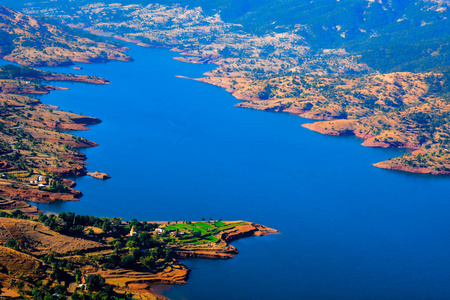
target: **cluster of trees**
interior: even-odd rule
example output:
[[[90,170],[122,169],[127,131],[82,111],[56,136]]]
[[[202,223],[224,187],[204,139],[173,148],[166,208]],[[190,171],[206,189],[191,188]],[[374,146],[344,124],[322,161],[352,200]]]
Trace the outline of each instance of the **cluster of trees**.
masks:
[[[433,134],[444,126],[449,123],[450,119],[450,112],[444,112],[440,114],[419,112],[415,113],[412,113],[407,116],[414,122],[414,126],[419,129],[423,133],[419,137],[419,142],[422,143],[426,142],[428,139],[427,135],[431,138]]]
[[[154,268],[157,261],[161,259],[165,262],[169,261],[171,257],[171,251],[168,249],[164,249],[161,243],[154,241],[155,247],[148,249],[143,249],[132,241],[128,241],[126,244],[128,249],[126,250],[122,241],[118,246],[116,240],[115,246],[119,248],[118,253],[106,257],[104,256],[100,256],[95,258],[96,263],[107,269],[115,269],[119,267],[127,269],[132,269],[143,268],[150,269]]]
[[[13,152],[13,153],[1,156],[3,157],[1,158],[9,162],[15,166],[20,170],[26,170],[28,167],[28,163],[24,157],[18,152]]]
[[[108,269],[114,269],[118,267],[132,269],[139,268],[139,261],[143,267],[151,269],[159,259],[163,259],[163,261],[168,261],[171,257],[169,249],[164,249],[164,245],[158,236],[146,232],[142,232],[137,236],[131,236],[126,239],[120,238],[115,239],[112,243],[115,249],[116,254],[108,257],[97,257],[96,261],[104,267]]]
[[[122,225],[122,218],[97,217],[88,215],[80,215],[70,212],[63,212],[58,215],[47,215],[40,213],[37,219],[33,219],[45,225],[54,231],[65,233],[79,234],[82,233],[84,228],[88,226],[101,228],[108,236],[122,237],[128,233],[129,229]],[[152,235],[149,232],[159,227],[157,223],[140,222],[133,218],[130,222],[130,226],[134,226],[136,232],[140,232],[139,236],[134,236],[129,238],[130,242],[134,243],[133,247],[137,247],[140,249],[148,249],[160,245],[159,241],[154,239]],[[32,219],[19,210],[16,210],[10,213],[0,211],[0,217],[22,219]]]
[[[77,291],[71,294],[67,292],[67,287],[63,285],[48,286],[40,284],[32,290],[32,294],[33,300],[59,300],[68,299],[68,297],[73,300],[110,300],[120,299],[114,296],[113,286],[105,284],[105,280],[99,275],[92,274],[86,277],[86,281],[85,290]]]
[[[29,217],[23,214],[23,212],[19,210],[15,210],[10,213],[4,212],[5,211],[0,211],[0,217],[7,218],[24,219],[29,220],[27,219],[31,219],[31,217]]]
[[[43,71],[35,69],[25,66],[16,66],[9,64],[0,67],[0,78],[3,79],[8,79],[27,78],[40,79],[42,75],[43,76],[47,76],[51,75],[51,72],[47,71]]]
[[[273,91],[274,87],[267,83],[263,90],[258,93],[258,97],[262,100],[266,100],[274,96],[274,92]]]
[[[450,102],[450,66],[444,66],[446,67],[441,67],[433,69],[434,72],[441,74],[443,74],[439,76],[431,75],[426,78],[426,82],[428,85],[428,93],[441,97]]]
[[[16,35],[15,34],[11,34],[2,30],[0,30],[0,42],[1,40],[0,47],[0,54],[5,55],[5,56],[9,54],[14,50],[16,46],[15,45],[14,40],[16,37]]]
[[[134,226],[136,232],[149,231],[151,231],[159,227],[157,223],[149,223],[145,221],[141,222],[140,223],[137,219],[133,218],[130,222],[130,226]]]
[[[62,183],[60,179],[56,178],[55,178],[51,180],[49,186],[47,187],[39,187],[40,190],[44,190],[46,191],[58,193],[69,193],[70,191],[70,189]]]
[[[48,216],[43,214],[39,214],[38,221],[47,226],[52,230],[59,232],[66,233],[79,234],[83,232],[84,227],[89,226],[98,227],[102,229],[105,233],[113,235],[122,235],[126,234],[127,230],[124,226],[121,226],[122,218],[116,218],[98,217],[86,215],[76,215],[75,213],[69,212],[67,213],[63,212],[58,215],[59,216],[53,215]]]

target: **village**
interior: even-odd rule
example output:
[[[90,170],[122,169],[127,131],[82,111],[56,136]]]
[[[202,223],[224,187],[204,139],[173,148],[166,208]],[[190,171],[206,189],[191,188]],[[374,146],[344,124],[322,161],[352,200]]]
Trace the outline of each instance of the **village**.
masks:
[[[241,221],[222,221],[214,220],[193,222],[189,221],[175,222],[141,222],[136,220],[124,221],[120,218],[110,218],[79,215],[72,213],[62,213],[58,215],[51,215],[40,214],[38,218],[32,218],[19,211],[8,212],[0,211],[0,257],[7,256],[14,250],[14,259],[4,265],[11,273],[5,275],[0,271],[0,283],[4,285],[3,292],[17,297],[29,295],[38,282],[46,281],[45,290],[49,293],[63,295],[67,293],[76,294],[81,293],[85,290],[96,293],[114,295],[118,297],[126,295],[151,295],[151,286],[156,283],[173,284],[182,284],[186,282],[190,271],[176,259],[192,257],[223,259],[231,258],[238,254],[237,249],[229,243],[240,238],[278,233],[278,231],[258,224]],[[29,264],[24,275],[18,272],[26,267],[21,264]]]

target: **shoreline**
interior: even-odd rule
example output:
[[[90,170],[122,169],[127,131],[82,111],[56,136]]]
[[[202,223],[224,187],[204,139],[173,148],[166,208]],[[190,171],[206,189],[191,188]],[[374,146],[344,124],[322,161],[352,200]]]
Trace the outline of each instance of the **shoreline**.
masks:
[[[9,87],[8,91],[3,90],[0,95],[5,104],[11,105],[12,112],[21,111],[10,123],[10,127],[24,122],[28,138],[23,141],[27,144],[27,139],[32,139],[33,143],[41,146],[36,150],[26,144],[26,148],[18,148],[15,152],[29,160],[29,168],[18,167],[15,161],[7,157],[1,159],[0,170],[4,172],[0,181],[0,193],[6,200],[0,201],[0,209],[7,211],[21,209],[28,215],[36,216],[41,211],[28,203],[48,203],[56,201],[77,201],[84,195],[79,191],[74,189],[76,183],[65,178],[75,176],[83,176],[87,174],[86,165],[87,156],[76,149],[95,147],[99,144],[63,131],[83,131],[90,130],[87,126],[102,123],[100,119],[76,114],[59,110],[57,106],[44,104],[40,101],[26,96],[32,94],[46,94],[56,90],[69,90],[65,88],[60,88],[49,85],[39,85],[36,81],[53,81],[74,82],[101,85],[111,84],[108,80],[98,77],[91,76],[58,74],[35,69],[33,77],[20,76],[21,67],[8,67],[19,73],[14,80],[1,80],[0,84]],[[5,140],[10,143],[14,143],[21,138],[13,134],[10,140]],[[58,189],[52,186],[57,181]],[[19,84],[10,86],[11,82]],[[25,86],[26,90],[20,87]]]
[[[178,78],[201,82],[220,87],[224,89],[240,102],[234,105],[236,107],[252,109],[263,111],[288,113],[305,119],[321,122],[322,121],[334,121],[337,119],[329,118],[319,118],[304,110],[291,110],[275,111],[263,106],[257,106],[249,102],[257,99],[244,96],[236,91],[229,85],[219,83],[212,80],[208,77],[198,78],[193,78],[179,75]],[[325,129],[317,126],[317,123],[306,123],[301,125],[303,127],[307,129],[324,135],[337,136],[353,136],[364,141],[360,144],[365,147],[378,148],[385,148],[405,149],[409,151],[419,150],[421,149],[420,145],[414,144],[401,144],[393,145],[389,143],[379,142],[375,141],[375,136],[368,134],[362,134],[351,131],[341,132],[337,130]],[[381,169],[401,171],[416,174],[441,175],[450,175],[450,171],[437,171],[431,168],[427,168],[413,167],[396,164],[388,161],[384,161],[372,164],[373,166]],[[188,62],[190,61],[179,60],[184,62]],[[345,121],[349,119],[341,119]]]

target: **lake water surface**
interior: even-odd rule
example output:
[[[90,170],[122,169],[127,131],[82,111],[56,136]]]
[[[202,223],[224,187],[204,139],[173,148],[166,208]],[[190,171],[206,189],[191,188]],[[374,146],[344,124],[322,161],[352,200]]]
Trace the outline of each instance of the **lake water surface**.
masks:
[[[88,177],[76,178],[77,188],[85,194],[81,201],[37,205],[41,209],[53,212],[71,211],[82,214],[144,220],[199,220],[203,218],[252,221],[278,229],[282,234],[240,240],[234,243],[241,253],[231,260],[192,259],[183,261],[192,271],[188,284],[171,288],[164,296],[174,299],[450,299],[450,179],[446,177],[423,176],[378,169],[371,165],[403,152],[362,147],[357,138],[324,136],[304,129],[301,125],[309,121],[292,115],[235,108],[236,99],[222,89],[199,82],[176,78],[176,75],[199,77],[213,66],[185,64],[172,59],[176,54],[166,50],[131,47],[130,54],[137,60],[131,63],[115,62],[104,64],[83,65],[84,71],[75,71],[70,68],[47,68],[55,71],[102,76],[113,82],[107,86],[72,83],[55,83],[60,86],[69,87],[71,91],[58,91],[41,97],[42,102],[59,106],[65,110],[101,118],[104,122],[77,134],[99,143],[99,147],[83,150],[88,156],[88,170],[106,172],[113,178],[103,181]]]

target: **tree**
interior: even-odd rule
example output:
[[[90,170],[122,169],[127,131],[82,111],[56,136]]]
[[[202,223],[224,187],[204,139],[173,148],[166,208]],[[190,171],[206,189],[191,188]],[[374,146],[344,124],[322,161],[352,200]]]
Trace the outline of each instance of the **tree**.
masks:
[[[114,245],[114,249],[116,253],[117,252],[123,248],[123,244],[120,240],[116,240],[118,241],[115,241],[113,245]]]
[[[125,268],[130,268],[134,267],[134,266],[136,262],[135,258],[131,255],[128,255],[128,256],[123,257],[120,263],[121,266]]]
[[[133,218],[130,223],[131,226],[137,226],[139,222],[138,223],[137,219]]]
[[[142,257],[141,257],[140,261],[142,265],[143,265],[148,268],[152,268],[153,265],[155,261],[155,257],[154,259],[153,255],[148,256]]]
[[[137,246],[137,242],[134,240],[130,240],[126,243],[126,247],[130,249],[135,248]]]
[[[82,275],[80,270],[78,269],[76,269],[74,273],[75,277],[75,279],[76,283],[80,283],[80,279]]]
[[[17,244],[16,240],[12,239],[11,239],[7,241],[7,247],[17,250],[18,247]]]
[[[92,292],[93,291],[98,291],[101,289],[105,282],[104,278],[99,275],[94,274],[90,274],[92,275],[87,276],[86,280],[86,284],[88,291]]]

